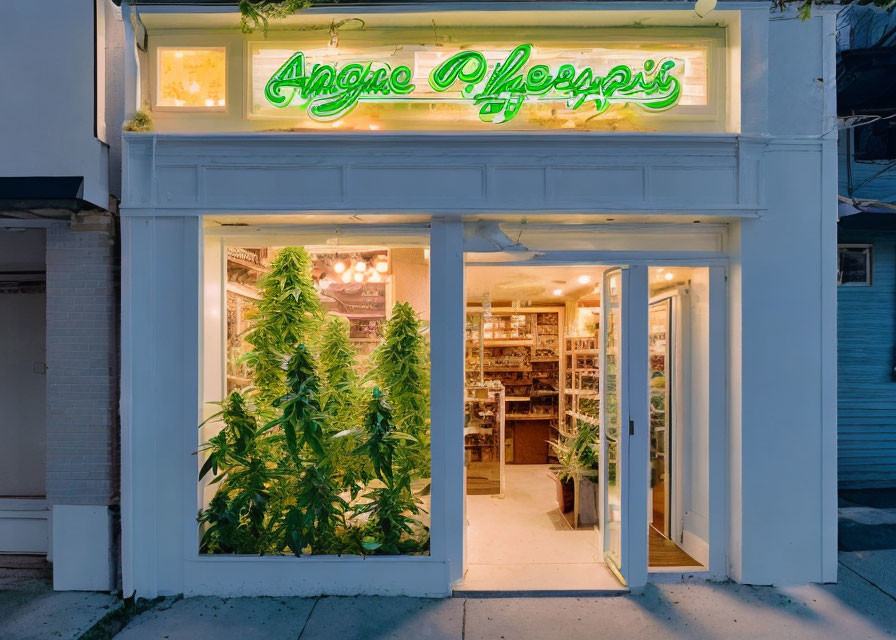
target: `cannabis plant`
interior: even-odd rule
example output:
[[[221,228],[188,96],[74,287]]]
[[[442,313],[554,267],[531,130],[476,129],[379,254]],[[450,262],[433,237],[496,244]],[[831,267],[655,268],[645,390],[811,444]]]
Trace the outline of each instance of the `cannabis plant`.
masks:
[[[355,506],[354,515],[369,514],[371,530],[362,543],[365,551],[388,554],[423,550],[427,542],[415,539],[415,526],[419,528],[420,524],[414,516],[420,513],[419,500],[412,492],[410,468],[395,463],[405,457],[402,450],[418,442],[414,437],[398,430],[390,407],[380,390],[375,388],[368,406],[364,426],[364,440],[354,453],[370,458],[376,479],[368,485],[371,489],[361,497],[366,501]]]
[[[356,432],[361,428],[366,394],[355,368],[357,353],[350,340],[348,322],[342,318],[336,317],[326,323],[320,341],[320,371],[324,389],[324,411],[330,418],[331,436],[338,432]],[[342,473],[342,489],[350,491],[351,497],[355,499],[361,481],[369,464],[365,457],[352,455],[356,444],[354,435],[332,439],[329,445],[329,456],[334,468]]]
[[[328,416],[323,413],[320,401],[321,387],[314,358],[305,345],[300,345],[289,360],[286,371],[286,393],[274,402],[275,407],[282,409],[282,415],[265,426],[265,431],[276,429],[274,438],[283,438],[285,455],[280,465],[284,473],[294,480],[294,501],[287,505],[282,521],[275,524],[273,533],[280,541],[280,548],[288,548],[298,556],[307,551],[311,553],[326,553],[332,548],[339,528],[344,526],[344,513],[348,505],[340,495],[341,487],[328,450]]]
[[[385,390],[399,431],[409,434],[416,439],[417,444],[406,452],[406,464],[419,476],[429,476],[429,385],[428,344],[422,332],[423,324],[409,303],[398,303],[393,307],[392,315],[385,325],[383,342],[372,354],[373,369],[367,375]]]
[[[278,471],[267,464],[271,453],[268,445],[261,436],[255,419],[251,414],[245,398],[235,391],[221,404],[222,410],[208,420],[222,419],[224,425],[217,435],[211,438],[200,450],[208,454],[199,474],[200,481],[210,473],[214,475],[209,484],[219,485],[207,509],[200,512],[198,520],[206,525],[200,544],[202,552],[238,553],[264,553],[269,545],[267,522],[270,504],[269,486],[278,480]]]
[[[244,358],[253,371],[254,383],[261,400],[269,403],[285,394],[283,363],[285,359],[294,352],[300,344],[307,344],[319,325],[322,315],[321,305],[311,279],[311,261],[304,248],[286,247],[280,251],[272,263],[270,272],[261,281],[262,298],[254,315],[255,323],[245,338],[252,346],[252,350]]]

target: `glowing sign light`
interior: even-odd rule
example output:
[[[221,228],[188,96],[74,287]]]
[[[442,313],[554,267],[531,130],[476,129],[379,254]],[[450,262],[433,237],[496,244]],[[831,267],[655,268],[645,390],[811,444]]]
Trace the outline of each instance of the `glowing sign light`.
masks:
[[[434,67],[428,79],[430,89],[436,93],[459,92],[459,99],[479,107],[479,117],[483,122],[500,123],[512,120],[526,101],[563,101],[570,109],[578,109],[587,103],[593,103],[596,114],[601,114],[614,104],[635,104],[648,111],[661,111],[674,107],[681,98],[681,82],[672,72],[683,63],[670,58],[645,60],[640,71],[622,63],[614,66],[603,76],[588,66],[578,71],[573,64],[561,64],[555,70],[544,64],[527,65],[532,55],[533,45],[520,43],[501,61],[490,67],[483,52],[467,50],[452,55]],[[338,69],[335,64],[316,63],[306,75],[304,54],[296,51],[267,81],[264,91],[265,98],[271,105],[282,108],[294,104],[304,108],[312,120],[327,121],[341,118],[353,110],[359,102],[387,101],[394,102],[434,101],[432,97],[413,97],[417,86],[411,82],[413,75],[408,65],[392,67],[385,63],[349,63]]]

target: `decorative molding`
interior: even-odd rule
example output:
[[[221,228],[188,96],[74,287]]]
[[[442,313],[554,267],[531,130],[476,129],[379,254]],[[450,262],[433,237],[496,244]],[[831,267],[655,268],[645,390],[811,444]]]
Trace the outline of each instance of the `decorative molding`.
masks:
[[[151,209],[156,215],[240,212],[282,212],[387,211],[395,213],[467,214],[517,211],[568,213],[697,214],[733,217],[756,216],[763,208],[762,162],[768,138],[727,134],[681,135],[621,134],[567,135],[545,134],[294,134],[180,135],[125,133],[123,216]]]

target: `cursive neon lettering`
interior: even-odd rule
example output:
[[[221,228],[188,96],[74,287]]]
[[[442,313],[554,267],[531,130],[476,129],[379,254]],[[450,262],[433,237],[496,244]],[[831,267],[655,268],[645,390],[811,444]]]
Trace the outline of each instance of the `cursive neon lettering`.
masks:
[[[500,124],[512,120],[527,101],[560,101],[573,111],[590,102],[596,114],[602,114],[614,104],[634,104],[649,112],[659,112],[678,105],[681,95],[681,82],[673,73],[677,63],[673,59],[645,60],[641,71],[624,64],[615,65],[603,76],[590,67],[578,68],[565,62],[554,69],[545,64],[529,64],[533,49],[532,44],[519,44],[490,69],[484,53],[472,50],[461,51],[451,56],[432,69],[428,79],[430,88],[437,93],[453,92],[477,107],[480,121]],[[408,102],[433,100],[424,96],[415,98],[412,72],[408,66],[391,67],[385,63],[349,63],[338,69],[334,64],[317,63],[306,76],[304,53],[296,51],[268,80],[263,94],[269,103],[280,108],[295,104],[305,109],[312,119],[326,121],[344,117],[361,102],[372,101]]]

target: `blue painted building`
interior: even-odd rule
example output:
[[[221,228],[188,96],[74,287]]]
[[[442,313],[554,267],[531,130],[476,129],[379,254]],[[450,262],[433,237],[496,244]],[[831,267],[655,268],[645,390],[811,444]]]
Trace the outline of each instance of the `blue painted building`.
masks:
[[[896,15],[863,6],[852,6],[841,12],[838,28],[838,110],[841,122],[839,165],[840,217],[838,235],[838,478],[840,488],[896,487],[896,203],[896,84],[891,80],[896,69]]]

